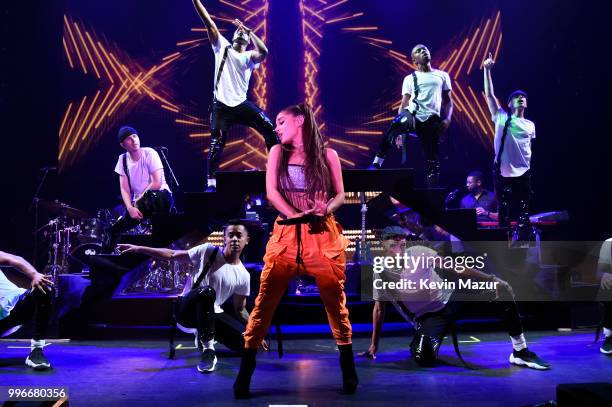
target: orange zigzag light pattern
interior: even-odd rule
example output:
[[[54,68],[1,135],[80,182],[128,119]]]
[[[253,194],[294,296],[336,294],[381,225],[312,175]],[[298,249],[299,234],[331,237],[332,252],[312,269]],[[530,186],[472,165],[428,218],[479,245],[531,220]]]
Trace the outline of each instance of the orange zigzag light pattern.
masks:
[[[331,2],[324,0],[300,0],[300,10],[302,21],[302,36],[304,47],[304,92],[306,102],[312,107],[322,132],[324,132],[326,124],[322,117],[323,107],[320,101],[320,89],[318,84],[319,60],[321,53],[321,43],[324,38],[326,27],[348,22],[363,16],[364,12],[355,12],[343,11],[341,6],[346,5],[350,0],[342,0]],[[365,145],[342,140],[337,138],[328,138],[329,143],[339,150],[351,150],[355,148],[369,150]],[[343,30],[356,32],[364,30],[368,31],[378,27],[344,27]],[[345,158],[340,158],[344,165],[354,167],[356,163]],[[347,157],[351,155],[340,153],[341,157]]]
[[[64,16],[64,34],[62,39],[65,57],[70,68],[81,72],[85,75],[94,75],[101,87],[94,95],[86,95],[79,101],[71,101],[66,108],[59,128],[59,142],[58,163],[61,170],[65,169],[86,153],[90,146],[100,138],[122,116],[146,98],[154,102],[163,109],[184,118],[190,117],[181,112],[181,107],[171,101],[170,92],[163,88],[163,78],[167,76],[170,66],[181,57],[181,52],[175,52],[162,58],[160,62],[148,69],[143,68],[129,58],[125,53],[101,39],[68,16]],[[201,120],[191,116],[190,121],[197,122]]]
[[[462,114],[460,118],[463,123],[474,130],[483,144],[491,146],[494,131],[483,92],[476,91],[469,85],[465,79],[476,70],[482,69],[483,63],[489,53],[493,54],[494,60],[497,60],[502,45],[501,16],[499,11],[488,19],[484,20],[461,41],[456,42],[450,55],[440,64],[440,68],[447,71],[455,81],[454,100],[456,108]]]

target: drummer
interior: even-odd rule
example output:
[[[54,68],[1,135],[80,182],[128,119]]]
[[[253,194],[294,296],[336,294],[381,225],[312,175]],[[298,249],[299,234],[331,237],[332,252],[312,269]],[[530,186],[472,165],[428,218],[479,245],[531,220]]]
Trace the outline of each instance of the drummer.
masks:
[[[114,170],[119,176],[119,183],[121,196],[127,212],[116,221],[111,228],[110,237],[104,246],[103,250],[109,252],[113,250],[120,234],[136,226],[143,220],[150,217],[154,214],[168,214],[173,204],[172,194],[165,179],[163,165],[158,153],[153,148],[141,147],[138,133],[133,127],[124,126],[119,129],[118,136],[119,145],[127,151],[119,156]]]

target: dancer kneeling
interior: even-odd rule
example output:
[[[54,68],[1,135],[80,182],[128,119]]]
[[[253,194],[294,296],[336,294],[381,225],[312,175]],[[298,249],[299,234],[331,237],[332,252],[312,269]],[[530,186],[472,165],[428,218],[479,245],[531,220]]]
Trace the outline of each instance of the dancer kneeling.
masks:
[[[301,273],[314,277],[327,313],[328,320],[340,352],[340,363],[343,375],[343,392],[354,393],[358,383],[352,348],[352,332],[344,291],[345,269],[345,250],[349,242],[340,232],[340,227],[331,214],[344,203],[344,190],[340,162],[336,151],[325,147],[311,108],[306,103],[285,108],[276,118],[276,130],[283,144],[272,147],[268,158],[266,181],[268,199],[281,214],[279,218],[283,224],[275,223],[273,233],[267,245],[259,292],[245,332],[245,349],[238,376],[234,384],[234,394],[236,398],[248,398],[251,377],[255,368],[257,348],[268,331],[273,314],[290,280]]]
[[[509,363],[539,370],[550,369],[549,365],[528,348],[512,290],[509,284],[495,276],[473,269],[464,269],[460,273],[452,268],[436,269],[427,265],[420,265],[409,270],[386,268],[374,277],[384,280],[387,284],[408,281],[413,284],[406,289],[375,289],[383,283],[374,284],[373,296],[375,303],[373,314],[373,328],[371,344],[368,350],[360,355],[375,359],[378,350],[384,319],[386,302],[390,300],[401,316],[415,325],[416,332],[410,347],[414,359],[420,366],[432,366],[437,359],[439,348],[446,334],[452,331],[457,314],[457,307],[462,300],[482,301],[498,308],[512,343],[513,351],[509,357]],[[406,255],[410,258],[434,259],[439,256],[428,241],[415,241],[407,248],[406,233],[398,226],[384,228],[382,240],[386,256],[402,256]],[[477,289],[469,293],[454,290],[447,282],[446,274],[451,281],[453,273],[460,279],[476,284]],[[422,282],[430,283],[427,288],[423,288]],[[484,282],[485,288],[481,289],[482,284],[477,282]]]
[[[224,245],[222,249],[207,243],[196,246],[188,250],[178,250],[119,244],[118,246],[122,253],[138,253],[162,260],[173,260],[191,264],[198,270],[186,283],[185,288],[176,308],[175,317],[180,326],[189,330],[196,328],[196,341],[198,349],[202,349],[201,360],[196,368],[200,373],[208,373],[214,371],[217,361],[214,345],[214,339],[234,351],[240,351],[244,346],[243,333],[248,317],[246,309],[246,298],[250,292],[250,276],[239,257],[250,239],[244,222],[237,220],[230,220],[224,229]],[[225,301],[232,297],[236,318],[226,313],[221,307]]]

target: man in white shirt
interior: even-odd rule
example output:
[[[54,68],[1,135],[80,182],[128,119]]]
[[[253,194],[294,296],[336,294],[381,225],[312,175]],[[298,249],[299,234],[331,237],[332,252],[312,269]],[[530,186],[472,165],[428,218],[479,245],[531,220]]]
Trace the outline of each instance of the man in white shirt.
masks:
[[[28,277],[31,281],[31,288],[27,289],[19,288],[13,283],[0,270],[0,336],[7,336],[19,329],[23,323],[33,320],[33,336],[31,340],[31,351],[25,362],[27,366],[31,367],[36,370],[45,370],[50,369],[51,365],[43,353],[50,317],[50,312],[53,284],[49,277],[40,273],[26,260],[19,256],[0,251],[0,266],[9,266],[13,267]]]
[[[272,122],[262,110],[247,98],[249,82],[252,73],[267,56],[268,50],[262,40],[250,29],[237,19],[233,21],[237,27],[230,44],[224,36],[220,34],[219,30],[200,0],[193,0],[194,6],[206,26],[208,36],[215,55],[215,71],[213,93],[213,103],[211,117],[211,143],[207,161],[207,191],[214,191],[216,187],[215,173],[219,165],[221,156],[226,140],[228,131],[235,124],[239,124],[253,128],[263,136],[268,150],[279,141]],[[256,49],[247,51],[247,47],[252,41]]]
[[[440,169],[439,156],[439,140],[441,135],[450,125],[453,109],[453,104],[451,94],[452,87],[449,75],[444,71],[432,68],[430,51],[423,44],[418,44],[412,49],[411,56],[417,70],[404,78],[402,89],[402,99],[398,113],[384,135],[371,167],[381,168],[389,148],[394,144],[402,145],[402,135],[412,131],[416,133],[421,141],[426,161],[425,167],[428,187],[438,187]]]
[[[494,140],[495,154],[494,166],[495,178],[495,188],[498,201],[498,218],[500,227],[509,227],[512,219],[517,221],[516,232],[513,236],[513,240],[524,241],[530,241],[530,229],[529,212],[531,193],[530,172],[530,164],[532,152],[531,143],[535,136],[535,126],[533,122],[525,118],[525,111],[527,107],[527,95],[524,91],[516,90],[509,95],[507,103],[510,113],[506,112],[501,106],[494,93],[491,71],[494,62],[490,53],[484,64],[484,87],[488,108],[495,126],[495,136]]]
[[[111,227],[110,236],[104,247],[104,251],[112,250],[120,234],[136,226],[145,218],[149,218],[154,214],[167,214],[173,204],[172,194],[165,179],[163,165],[158,153],[152,148],[140,146],[140,139],[136,130],[128,126],[122,126],[118,133],[118,143],[127,151],[119,156],[114,170],[119,176],[120,193],[127,213],[119,218]]]
[[[182,328],[196,328],[198,348],[202,349],[201,360],[196,369],[203,374],[214,371],[217,360],[215,353],[214,340],[224,344],[231,350],[240,351],[244,348],[244,339],[242,335],[245,329],[249,314],[246,310],[246,299],[250,294],[250,276],[240,259],[240,255],[249,241],[248,231],[244,222],[237,220],[230,220],[224,230],[224,246],[220,249],[207,243],[185,250],[177,250],[120,244],[119,249],[124,253],[137,253],[164,260],[173,260],[191,264],[199,271],[187,280],[175,317]],[[221,307],[231,297],[236,318],[225,313]]]

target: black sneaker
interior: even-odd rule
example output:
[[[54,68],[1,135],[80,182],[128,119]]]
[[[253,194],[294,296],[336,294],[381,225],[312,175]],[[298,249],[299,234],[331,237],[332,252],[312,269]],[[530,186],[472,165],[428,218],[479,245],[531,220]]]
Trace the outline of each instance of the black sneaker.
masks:
[[[509,362],[516,365],[523,366],[538,370],[546,370],[550,369],[550,365],[546,362],[540,358],[534,353],[525,348],[520,351],[513,351],[509,358]]]
[[[214,350],[210,349],[205,349],[202,353],[201,357],[201,361],[197,364],[197,370],[201,373],[209,373],[214,371],[217,361],[216,355]]]
[[[39,347],[35,347],[31,352],[24,363],[35,370],[46,370],[51,368],[50,363],[43,353],[43,349]]]
[[[606,337],[601,347],[600,348],[600,352],[607,355],[612,355],[612,335],[607,337]]]

